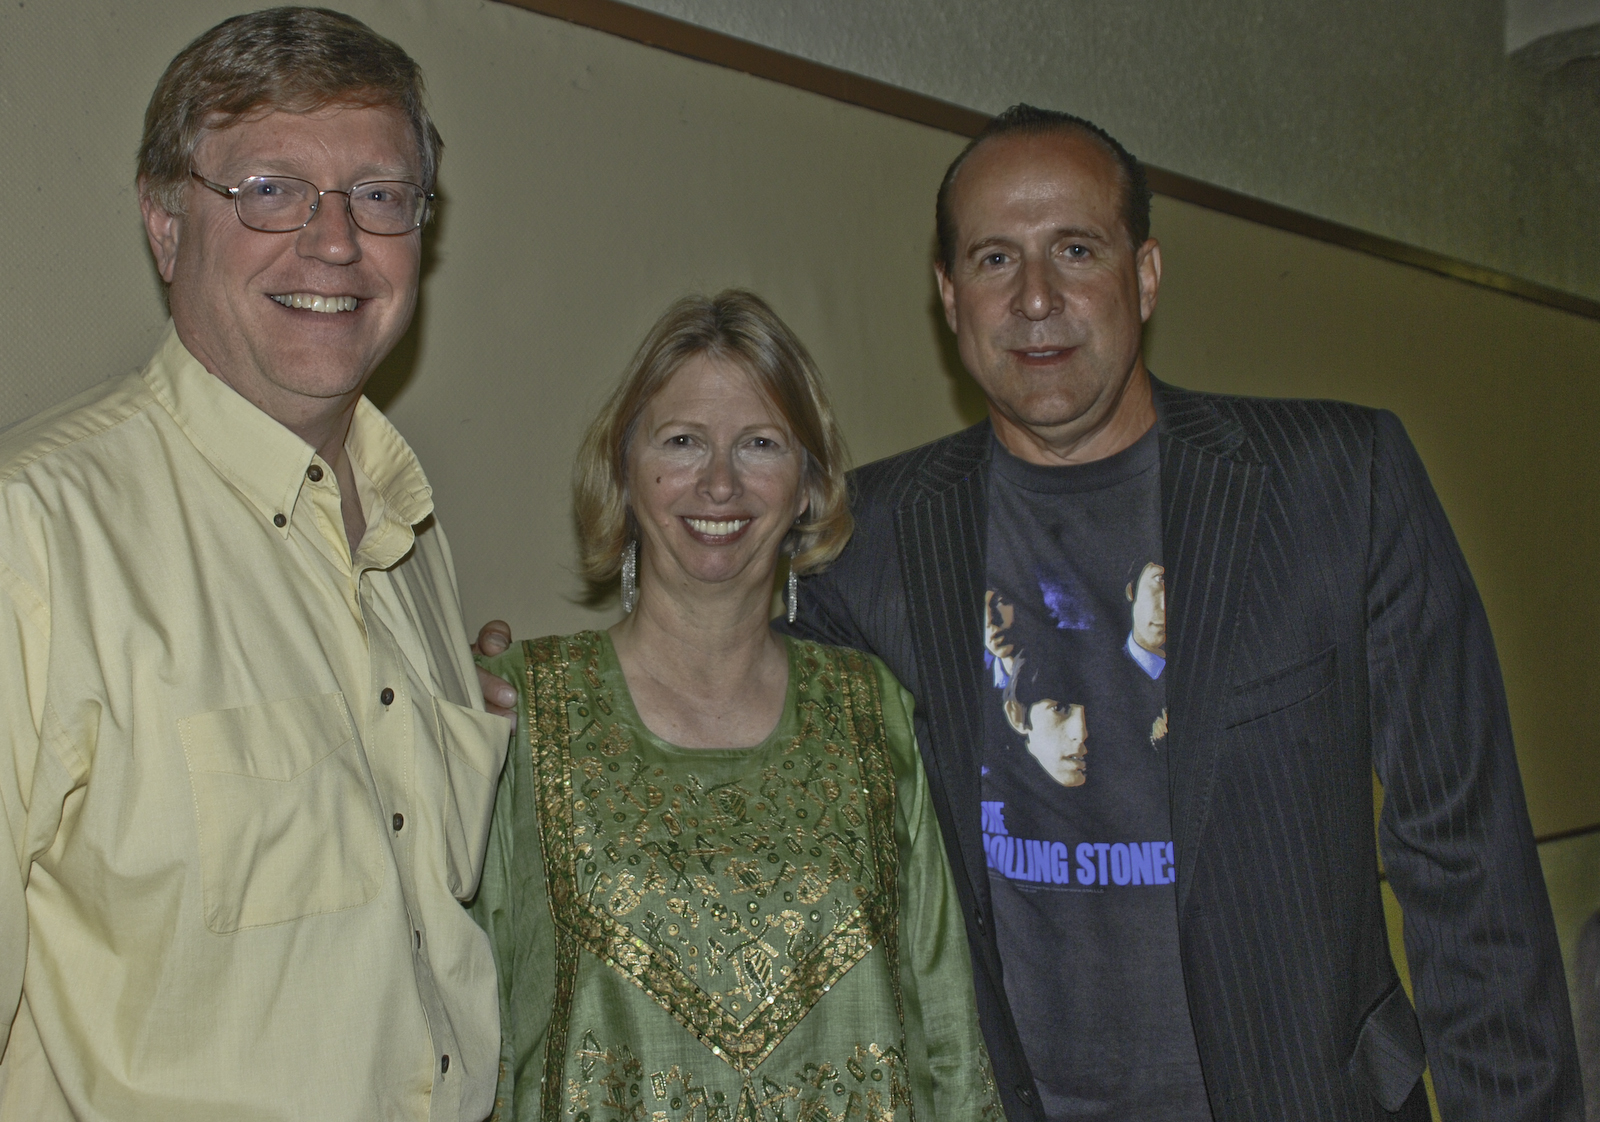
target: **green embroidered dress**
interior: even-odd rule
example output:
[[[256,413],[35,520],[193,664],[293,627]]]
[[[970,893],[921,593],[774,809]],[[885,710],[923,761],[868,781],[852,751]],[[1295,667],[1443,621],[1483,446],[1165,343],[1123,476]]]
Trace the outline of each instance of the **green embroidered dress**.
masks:
[[[516,743],[501,780],[481,888],[472,909],[492,940],[500,974],[502,1045],[496,1118],[576,1122],[1004,1122],[977,1025],[962,921],[912,733],[910,699],[879,661],[858,653],[789,639],[790,678],[784,715],[765,743],[738,750],[682,749],[656,738],[637,717],[608,635],[587,632],[529,642],[485,664],[518,685],[522,709]]]

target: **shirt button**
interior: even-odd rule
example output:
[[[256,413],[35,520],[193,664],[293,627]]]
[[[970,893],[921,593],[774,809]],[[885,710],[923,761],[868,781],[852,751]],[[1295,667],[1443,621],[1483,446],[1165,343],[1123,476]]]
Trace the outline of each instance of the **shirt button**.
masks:
[[[280,512],[274,515],[272,520],[274,525],[279,528],[283,528],[287,522],[286,516]]]
[[[985,928],[984,919],[981,911],[975,908],[974,911],[974,923],[979,932],[983,932]]]
[[[323,477],[323,469],[318,465],[313,464],[309,468],[307,474],[309,479],[313,482],[320,482]]]
[[[1025,1085],[1019,1085],[1014,1089],[1018,1099],[1027,1104],[1031,1104],[1033,1100],[1033,1090]]]
[[[392,822],[394,831],[398,832],[403,829],[404,821],[402,813],[397,812],[393,815]]]
[[[380,694],[380,700],[383,705],[388,706],[394,701],[394,692],[391,688],[385,687]]]
[[[450,1058],[448,1054],[443,1054],[441,1062],[441,1074],[448,1073],[450,1062]]]

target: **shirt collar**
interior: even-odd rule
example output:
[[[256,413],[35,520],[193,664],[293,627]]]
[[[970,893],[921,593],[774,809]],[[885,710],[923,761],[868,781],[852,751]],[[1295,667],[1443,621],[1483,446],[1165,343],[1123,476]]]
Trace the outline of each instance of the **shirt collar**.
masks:
[[[280,532],[285,536],[316,451],[297,435],[263,412],[210,372],[186,350],[170,320],[166,336],[142,374],[156,399],[203,456],[271,522],[283,516]],[[363,397],[358,403],[346,441],[346,451],[370,485],[377,503],[363,502],[370,529],[380,524],[406,530],[425,519],[433,510],[431,489],[411,448],[378,409]]]
[[[1131,630],[1125,642],[1125,651],[1152,680],[1158,679],[1164,670],[1165,658],[1140,646],[1136,641]]]

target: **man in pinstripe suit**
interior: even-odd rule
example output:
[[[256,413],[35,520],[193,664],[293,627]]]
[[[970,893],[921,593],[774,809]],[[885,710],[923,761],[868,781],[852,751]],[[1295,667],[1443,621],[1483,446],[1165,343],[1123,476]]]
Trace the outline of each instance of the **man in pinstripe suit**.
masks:
[[[1579,1120],[1583,1104],[1556,936],[1527,819],[1492,639],[1470,576],[1419,460],[1393,415],[1343,404],[1198,395],[1154,381],[1140,357],[1141,326],[1154,308],[1162,268],[1141,168],[1113,139],[1079,119],[1014,107],[952,164],[939,198],[939,289],[964,362],[988,398],[989,421],[854,473],[856,537],[833,569],[802,581],[797,634],[876,652],[918,699],[917,730],[966,916],[984,1031],[1012,1122],[1080,1117],[1245,1120],[1427,1119],[1423,1066],[1429,1064],[1445,1119]],[[1165,665],[1146,668],[1166,691],[1158,736],[1177,877],[1169,896],[1177,1015],[1158,1028],[1175,1056],[1197,1056],[1198,1079],[1124,1073],[1121,1091],[1080,1095],[1067,1054],[1093,1042],[1098,1025],[1062,1024],[1018,1008],[1113,1010],[1134,979],[1115,974],[1117,947],[1033,946],[1015,937],[1011,889],[1079,888],[1068,873],[997,869],[988,788],[995,673],[983,663],[986,594],[995,562],[996,479],[1006,473],[1065,474],[1132,455],[1143,440],[1150,451],[1150,510],[1167,581]],[[1387,943],[1368,781],[1374,766],[1386,790],[1379,831],[1388,877],[1404,908],[1416,1012],[1399,986]],[[1069,513],[1082,497],[1066,491],[1050,498]],[[1105,781],[1100,764],[1073,798]],[[1047,959],[1064,963],[1053,993]],[[1105,991],[1084,1006],[1083,986]]]

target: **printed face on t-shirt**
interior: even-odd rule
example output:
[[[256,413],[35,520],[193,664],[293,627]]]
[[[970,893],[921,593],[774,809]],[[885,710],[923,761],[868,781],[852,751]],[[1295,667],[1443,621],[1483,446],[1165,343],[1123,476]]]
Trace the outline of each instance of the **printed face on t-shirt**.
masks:
[[[1064,703],[1053,699],[1043,699],[1034,703],[1025,714],[1020,714],[1021,704],[1013,700],[1006,705],[1014,728],[1023,736],[1029,752],[1052,779],[1064,787],[1075,787],[1086,783],[1087,727],[1085,706],[1078,704]],[[1018,715],[1024,723],[1019,726]]]
[[[1010,661],[1016,652],[1016,643],[1010,638],[1009,633],[1015,621],[1015,609],[1012,600],[1004,593],[992,589],[985,592],[985,647],[995,658],[1004,661],[1007,672],[1011,671]]]
[[[1164,566],[1151,562],[1144,566],[1136,582],[1130,584],[1127,589],[1128,598],[1132,601],[1132,633],[1135,643],[1144,649],[1165,658],[1166,633],[1165,610],[1165,585]]]

